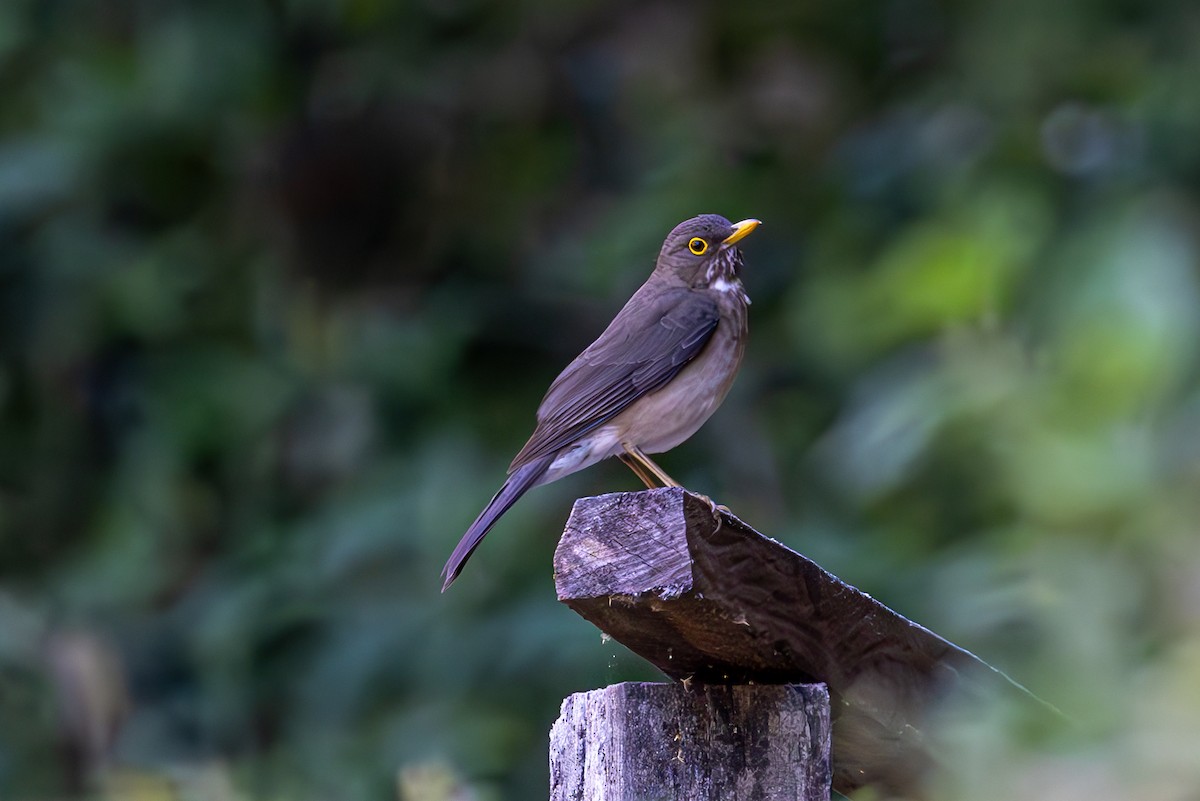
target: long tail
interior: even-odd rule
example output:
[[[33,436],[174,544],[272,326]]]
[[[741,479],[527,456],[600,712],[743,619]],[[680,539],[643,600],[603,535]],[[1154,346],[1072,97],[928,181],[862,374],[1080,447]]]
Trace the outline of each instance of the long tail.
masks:
[[[494,524],[516,501],[542,477],[556,455],[552,453],[537,459],[519,468],[510,475],[502,487],[470,526],[454,550],[444,567],[441,574],[444,579],[443,593],[458,576],[466,562]]]

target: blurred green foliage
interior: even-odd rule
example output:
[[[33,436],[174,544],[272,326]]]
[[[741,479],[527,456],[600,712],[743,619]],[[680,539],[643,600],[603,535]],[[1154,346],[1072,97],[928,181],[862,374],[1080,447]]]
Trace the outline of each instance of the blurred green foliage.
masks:
[[[753,325],[748,363],[721,413],[662,463],[670,472],[889,604],[997,664],[1081,721],[1077,731],[1046,741],[1002,713],[955,722],[934,793],[948,798],[1195,798],[1200,791],[1200,201],[1200,7],[1185,0],[737,3],[232,2],[10,0],[0,5],[0,786],[4,798],[544,798],[546,733],[564,694],[654,673],[554,602],[550,552],[574,496],[637,487],[621,465],[604,465],[533,493],[506,517],[447,596],[437,594],[440,563],[502,478],[547,384],[643,280],[669,227],[700,211],[767,221],[745,246]]]

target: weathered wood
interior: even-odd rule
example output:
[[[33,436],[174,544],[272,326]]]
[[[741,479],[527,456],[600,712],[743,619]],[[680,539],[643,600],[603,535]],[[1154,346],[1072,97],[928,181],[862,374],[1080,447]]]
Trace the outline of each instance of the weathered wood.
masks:
[[[551,801],[824,801],[829,798],[830,715],[828,694],[823,685],[724,686],[651,683],[624,683],[567,697],[550,734]]]
[[[1024,692],[986,663],[848,585],[803,556],[758,533],[727,512],[715,513],[705,500],[675,488],[585,498],[577,501],[554,557],[558,598],[613,637],[672,677],[717,684],[824,682],[833,696],[833,788],[845,793],[871,783],[891,792],[913,792],[931,759],[922,744],[924,727],[937,702],[951,691],[968,688]]]

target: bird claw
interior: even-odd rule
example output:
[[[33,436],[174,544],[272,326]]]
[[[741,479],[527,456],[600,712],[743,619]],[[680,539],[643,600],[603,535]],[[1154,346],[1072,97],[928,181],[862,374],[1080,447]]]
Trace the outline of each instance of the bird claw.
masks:
[[[719,524],[721,523],[725,514],[732,514],[731,510],[725,505],[716,503],[707,495],[700,493],[692,493],[699,499],[708,505],[711,514],[714,520]]]

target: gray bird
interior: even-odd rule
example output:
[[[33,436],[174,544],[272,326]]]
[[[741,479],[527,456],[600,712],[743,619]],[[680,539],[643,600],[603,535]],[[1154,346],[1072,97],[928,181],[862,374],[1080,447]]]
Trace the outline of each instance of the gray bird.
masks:
[[[508,479],[464,534],[442,571],[445,592],[493,525],[528,489],[557,479],[616,455],[649,487],[680,486],[645,454],[669,451],[693,435],[718,407],[733,383],[745,350],[748,299],[739,276],[744,259],[736,244],[761,224],[756,218],[734,223],[719,215],[704,214],[680,223],[667,236],[650,277],[633,295],[602,334],[556,377],[538,408],[536,430],[509,466]]]

